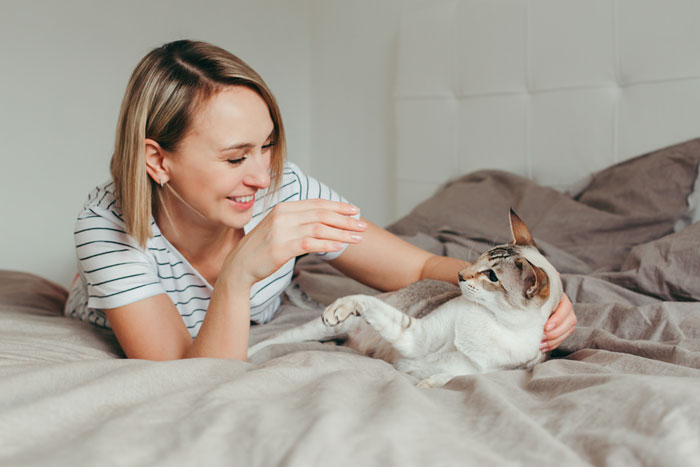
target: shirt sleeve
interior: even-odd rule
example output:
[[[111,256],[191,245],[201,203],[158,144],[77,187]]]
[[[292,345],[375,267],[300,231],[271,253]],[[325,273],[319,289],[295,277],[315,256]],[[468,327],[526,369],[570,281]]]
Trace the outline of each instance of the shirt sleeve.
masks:
[[[284,177],[294,177],[299,188],[299,199],[303,200],[312,199],[323,199],[342,202],[349,203],[347,199],[329,187],[318,180],[310,176],[303,173],[296,164],[289,162],[285,171],[289,174]],[[330,260],[338,258],[346,249],[349,244],[344,244],[343,248],[337,252],[319,253],[315,254],[325,260]],[[359,213],[350,217],[361,218]]]
[[[74,235],[79,272],[87,284],[88,307],[96,309],[109,309],[125,305],[162,293],[166,293],[159,279],[155,261],[125,230],[124,224],[117,219],[110,219],[112,214],[95,209],[87,209],[80,214],[75,224]]]

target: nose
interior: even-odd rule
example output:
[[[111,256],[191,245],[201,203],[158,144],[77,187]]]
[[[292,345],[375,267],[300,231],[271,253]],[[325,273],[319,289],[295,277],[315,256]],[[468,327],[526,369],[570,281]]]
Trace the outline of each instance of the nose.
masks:
[[[458,272],[458,278],[459,282],[462,282],[466,280],[462,275],[461,272]]]
[[[250,164],[247,165],[248,170],[243,179],[244,183],[257,189],[263,189],[268,187],[270,183],[270,174],[269,170],[270,164],[270,158],[262,154],[258,154],[250,158]]]

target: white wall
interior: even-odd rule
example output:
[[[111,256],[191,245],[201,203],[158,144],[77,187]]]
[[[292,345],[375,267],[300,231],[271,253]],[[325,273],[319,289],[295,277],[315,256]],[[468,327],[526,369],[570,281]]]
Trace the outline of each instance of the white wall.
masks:
[[[287,130],[290,159],[362,207],[364,216],[383,226],[392,219],[391,178],[393,127],[391,111],[395,42],[401,0],[359,0],[351,3],[335,0],[203,0],[198,2],[163,0],[109,2],[81,0],[45,1],[1,0],[0,5],[0,220],[0,268],[33,272],[67,287],[76,269],[72,235],[74,219],[89,190],[107,178],[118,109],[128,78],[139,59],[152,48],[179,37],[210,41],[239,55],[263,76],[279,101]]]
[[[301,166],[308,166],[310,150],[309,43],[307,4],[305,0],[221,1],[86,1],[75,0],[32,2],[3,0],[0,4],[0,156],[0,268],[34,272],[66,286],[75,272],[75,259],[72,235],[75,216],[91,188],[107,178],[119,105],[129,76],[140,58],[151,49],[165,42],[181,38],[192,38],[212,42],[239,55],[262,75],[276,94],[286,121],[290,152]]]
[[[395,206],[393,181],[394,177],[394,144],[393,99],[395,79],[397,38],[402,0],[314,0],[311,19],[312,33],[311,54],[312,104],[311,121],[312,143],[312,164],[314,176],[322,180],[362,208],[362,215],[373,222],[384,226],[394,219]]]

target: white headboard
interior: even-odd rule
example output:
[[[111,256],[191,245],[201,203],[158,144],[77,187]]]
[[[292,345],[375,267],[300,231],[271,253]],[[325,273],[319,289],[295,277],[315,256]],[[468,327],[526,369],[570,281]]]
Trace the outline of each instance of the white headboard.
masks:
[[[397,138],[396,194],[398,215],[402,215],[431,194],[443,182],[460,174],[486,168],[502,169],[526,176],[542,184],[562,189],[609,164],[700,135],[700,0],[431,0],[407,4],[403,13],[399,35],[397,80],[395,98]]]

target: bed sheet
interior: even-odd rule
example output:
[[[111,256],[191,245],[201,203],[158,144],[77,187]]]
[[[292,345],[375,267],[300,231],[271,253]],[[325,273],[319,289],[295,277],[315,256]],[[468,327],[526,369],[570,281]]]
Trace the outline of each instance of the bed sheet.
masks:
[[[407,240],[436,253],[471,260],[492,243],[508,240],[507,211],[512,206],[530,227],[541,249],[561,271],[565,289],[573,303],[580,324],[550,360],[532,368],[456,377],[441,389],[417,389],[414,380],[386,363],[333,344],[310,343],[270,346],[248,362],[208,359],[156,362],[124,359],[113,336],[87,324],[60,316],[65,290],[37,276],[8,271],[0,272],[0,464],[7,465],[362,465],[697,465],[700,458],[700,397],[700,223],[673,230],[684,213],[700,157],[697,141],[630,161],[602,172],[574,198],[504,172],[482,171],[456,179],[389,228]],[[299,262],[293,287],[274,321],[251,329],[251,343],[320,315],[317,306],[349,293],[378,293],[334,271],[331,266],[308,257]],[[442,291],[412,304],[429,310],[456,290],[445,283]],[[660,171],[675,178],[658,180]],[[403,292],[383,297],[394,301]]]

